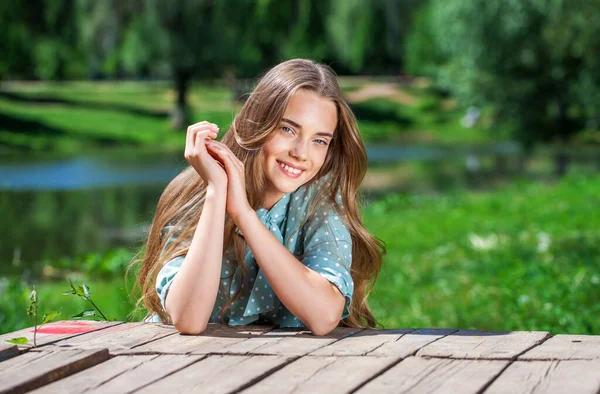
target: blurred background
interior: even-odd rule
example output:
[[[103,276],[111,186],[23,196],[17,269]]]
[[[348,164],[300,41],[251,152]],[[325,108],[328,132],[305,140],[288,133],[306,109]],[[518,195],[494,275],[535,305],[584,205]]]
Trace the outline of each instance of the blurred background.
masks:
[[[490,330],[548,330],[554,333],[600,334],[600,17],[600,0],[370,0],[127,0],[16,0],[0,2],[0,333],[34,325],[26,313],[33,284],[39,295],[39,315],[60,310],[64,320],[87,308],[83,300],[62,295],[70,280],[88,285],[95,303],[113,320],[140,320],[127,296],[134,275],[125,281],[125,269],[140,249],[162,189],[186,164],[183,155],[186,125],[207,119],[226,130],[261,73],[281,61],[301,56],[329,64],[338,74],[342,88],[358,119],[369,157],[369,171],[362,188],[365,203],[362,212],[367,229],[387,243],[388,255],[369,302],[384,327],[430,327],[476,328]]]

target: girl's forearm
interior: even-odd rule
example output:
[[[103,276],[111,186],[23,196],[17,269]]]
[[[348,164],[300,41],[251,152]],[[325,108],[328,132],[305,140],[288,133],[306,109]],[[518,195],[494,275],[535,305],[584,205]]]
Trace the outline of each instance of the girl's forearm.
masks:
[[[297,317],[316,335],[325,335],[336,327],[342,314],[345,300],[343,296],[335,286],[319,274],[304,265],[291,253],[281,243],[262,223],[253,210],[237,218],[237,224],[242,233],[257,262],[264,272],[269,283],[278,297],[288,310]]]
[[[166,300],[166,309],[175,326],[180,332],[188,334],[199,334],[205,329],[213,309],[218,292],[222,261],[226,198],[226,187],[219,188],[208,186],[204,206],[187,254],[169,290]]]

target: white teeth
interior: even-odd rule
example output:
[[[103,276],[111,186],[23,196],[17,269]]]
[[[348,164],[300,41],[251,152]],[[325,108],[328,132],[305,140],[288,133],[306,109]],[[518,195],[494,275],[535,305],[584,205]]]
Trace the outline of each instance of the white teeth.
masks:
[[[295,169],[290,167],[283,163],[279,163],[281,167],[291,174],[295,174],[296,175],[300,173],[301,171],[302,170]]]

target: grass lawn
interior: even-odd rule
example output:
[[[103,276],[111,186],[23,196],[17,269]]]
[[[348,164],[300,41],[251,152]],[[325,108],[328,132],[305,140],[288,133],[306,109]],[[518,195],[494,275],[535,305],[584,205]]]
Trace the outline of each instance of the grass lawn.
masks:
[[[421,195],[393,194],[371,203],[363,209],[365,224],[370,231],[386,242],[388,253],[370,303],[378,320],[387,328],[404,327],[435,327],[474,328],[488,330],[547,330],[553,333],[596,334],[600,332],[600,230],[600,176],[574,174],[553,185],[524,181],[497,191],[475,192],[460,191],[445,195]],[[60,270],[61,281],[48,281],[37,285],[41,314],[62,308],[61,320],[91,308],[76,297],[60,295],[68,286],[66,276],[72,277],[76,284],[86,283],[91,289],[93,299],[109,317],[119,320],[127,320],[132,307],[128,300],[122,273],[130,258],[128,252],[122,250],[102,256],[92,255],[79,259],[56,261],[49,269]],[[33,324],[25,312],[30,289],[17,279],[0,282],[0,332],[12,331]],[[86,269],[84,273],[68,272],[70,265]]]
[[[372,204],[363,211],[367,228],[387,243],[388,255],[370,302],[379,320],[387,327],[447,327],[495,330],[548,330],[554,333],[599,334],[600,329],[600,215],[597,209],[600,205],[600,176],[585,177],[572,175],[553,185],[525,182],[499,191],[479,192],[462,192],[441,196],[421,196],[394,194]]]

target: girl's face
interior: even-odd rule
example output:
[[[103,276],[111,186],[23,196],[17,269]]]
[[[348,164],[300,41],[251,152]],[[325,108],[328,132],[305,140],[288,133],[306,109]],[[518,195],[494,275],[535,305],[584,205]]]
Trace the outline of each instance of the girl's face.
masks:
[[[337,125],[337,110],[334,102],[311,91],[300,89],[292,96],[280,123],[262,150],[261,163],[267,179],[267,187],[264,208],[269,209],[284,195],[293,191],[310,180],[318,173],[324,162]]]

